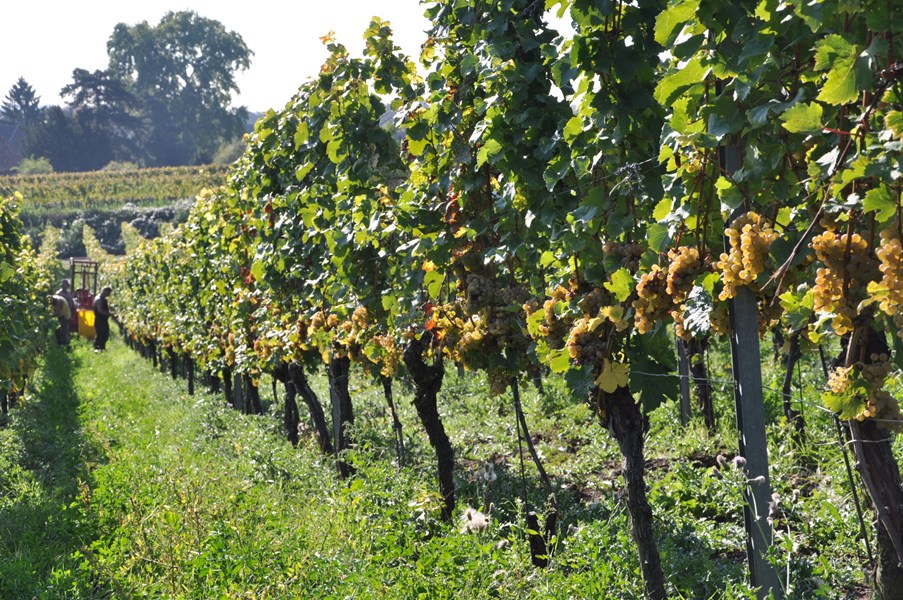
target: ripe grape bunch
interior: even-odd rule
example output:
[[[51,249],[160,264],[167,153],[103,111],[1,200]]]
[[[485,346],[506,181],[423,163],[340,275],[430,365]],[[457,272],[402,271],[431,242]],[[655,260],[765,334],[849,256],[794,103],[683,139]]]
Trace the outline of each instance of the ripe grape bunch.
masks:
[[[903,248],[898,230],[893,229],[885,229],[880,234],[881,244],[876,250],[877,257],[880,262],[879,269],[882,275],[880,283],[880,288],[883,293],[879,305],[881,310],[888,316],[893,318],[898,330],[898,335],[903,336]]]
[[[640,244],[621,242],[606,241],[603,246],[603,253],[620,259],[623,266],[634,274],[639,268],[640,260],[645,250],[645,246]]]
[[[569,355],[573,359],[580,365],[596,365],[601,364],[606,355],[607,344],[606,339],[600,336],[601,326],[591,331],[590,326],[591,317],[585,316],[576,322],[569,335],[566,345]]]
[[[635,310],[635,325],[638,332],[644,334],[652,330],[656,322],[664,318],[672,306],[672,301],[667,292],[668,284],[668,272],[657,265],[653,265],[650,270],[641,277],[636,289],[638,297],[633,301],[632,305]]]
[[[839,235],[834,231],[828,230],[813,238],[811,244],[817,258],[823,265],[817,269],[814,296],[816,312],[833,313],[832,328],[837,335],[844,335],[852,331],[859,303],[865,299],[868,282],[875,280],[879,274],[877,263],[870,255],[867,240],[857,233]]]
[[[545,300],[541,307],[543,311],[543,320],[538,327],[539,334],[545,339],[550,348],[558,350],[564,348],[570,327],[568,320],[564,315],[559,315],[556,308],[560,302],[565,302],[569,291],[560,285],[551,291],[549,299]],[[535,312],[540,309],[539,302],[534,299],[522,305],[528,319]]]
[[[729,252],[721,254],[717,267],[722,273],[723,289],[718,297],[723,301],[732,298],[736,295],[737,288],[754,284],[759,276],[765,269],[771,244],[777,239],[778,233],[756,212],[748,212],[735,220],[725,231],[730,244]]]
[[[903,422],[898,402],[885,388],[885,381],[893,368],[886,353],[878,354],[872,353],[868,364],[857,363],[848,367],[839,367],[829,376],[828,385],[832,393],[839,395],[854,394],[860,402],[862,409],[852,417],[860,422],[866,419],[878,419],[878,428],[903,429]]]
[[[485,307],[491,305],[494,299],[495,285],[494,281],[488,277],[480,275],[467,273],[466,277],[465,290],[466,303],[467,312],[474,313]]]
[[[669,261],[666,292],[671,297],[673,305],[684,303],[693,288],[696,278],[703,273],[709,271],[710,267],[703,261],[697,248],[685,246],[669,249],[667,256]]]

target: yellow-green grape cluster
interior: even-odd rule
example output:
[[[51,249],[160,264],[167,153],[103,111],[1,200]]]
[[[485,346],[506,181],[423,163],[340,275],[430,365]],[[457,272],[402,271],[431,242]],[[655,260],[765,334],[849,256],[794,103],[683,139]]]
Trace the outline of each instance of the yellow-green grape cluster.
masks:
[[[656,322],[664,318],[671,308],[672,304],[671,299],[667,293],[667,279],[668,271],[663,270],[659,265],[653,265],[648,273],[643,275],[636,289],[638,297],[632,304],[635,311],[635,325],[638,332],[642,334],[652,330]]]
[[[550,292],[550,297],[542,305],[544,319],[538,326],[539,333],[552,349],[563,349],[569,330],[569,326],[566,320],[558,315],[556,311],[557,304],[565,300],[569,292],[565,288],[559,286]],[[527,318],[540,308],[538,300],[531,300],[523,305]]]
[[[518,312],[514,307],[523,306],[528,294],[520,287],[506,287],[497,290],[495,296],[496,303],[492,308],[487,327],[489,335],[496,339],[499,347],[503,349],[508,349],[518,352],[526,352],[530,345],[530,341],[521,326]]]
[[[446,304],[435,308],[433,315],[436,335],[443,353],[453,361],[470,366],[473,357],[485,354],[498,349],[491,346],[484,316],[488,309],[483,310],[476,314],[469,315],[459,302],[452,304]]]
[[[860,378],[868,394],[862,399],[863,409],[857,414],[853,418],[860,422],[870,418],[881,420],[876,424],[880,428],[903,430],[903,422],[898,401],[884,388],[886,379],[892,369],[888,354],[876,354],[872,353],[869,364],[858,363],[849,367],[839,367],[829,376],[828,385],[832,392],[836,394],[854,393],[858,386],[852,386],[854,377]]]
[[[834,394],[843,394],[849,389],[851,382],[851,375],[852,367],[839,367],[829,374],[827,385]]]
[[[717,267],[722,273],[723,289],[719,296],[722,301],[734,298],[737,288],[755,283],[758,277],[765,269],[770,246],[779,235],[758,213],[747,212],[736,220],[725,231],[730,244],[730,251],[721,255]]]
[[[879,273],[876,262],[869,254],[867,240],[857,233],[839,235],[835,232],[829,230],[813,238],[811,246],[815,251],[817,259],[824,265],[817,269],[814,291],[814,308],[816,312],[835,313],[831,326],[837,335],[844,335],[852,330],[857,306],[865,297],[868,282],[877,279]]]
[[[691,247],[681,246],[668,251],[669,263],[668,267],[666,292],[671,297],[673,304],[680,304],[684,302],[692,290],[697,277],[705,271],[709,270],[700,256],[698,249]]]
[[[585,316],[576,322],[569,335],[566,346],[570,357],[582,365],[588,364],[593,365],[601,364],[605,357],[606,347],[606,341],[600,335],[604,328],[598,327],[592,332],[589,327],[590,317]]]
[[[584,315],[594,316],[598,314],[599,310],[604,306],[609,305],[608,295],[604,289],[597,287],[582,296],[578,302],[578,305]]]
[[[880,234],[881,244],[876,250],[877,257],[880,262],[879,267],[882,277],[880,284],[883,292],[879,305],[881,310],[887,315],[893,318],[898,330],[898,335],[903,336],[903,246],[898,231],[894,229],[885,229]]]
[[[360,306],[352,313],[351,321],[356,330],[364,330],[368,328],[370,322],[368,309],[364,306]]]
[[[675,327],[675,333],[678,338],[688,341],[692,339],[692,335],[685,327],[685,319],[684,315],[686,310],[686,305],[680,304],[670,311]]]
[[[339,323],[338,317],[332,313],[327,314],[325,311],[317,311],[311,319],[308,334],[308,338],[320,331],[330,331],[336,327]]]
[[[495,366],[491,366],[486,371],[487,380],[489,387],[489,392],[491,396],[500,396],[506,392],[511,380],[511,375],[507,369]]]
[[[892,369],[888,354],[874,354],[870,355],[871,363],[861,366],[861,375],[866,383],[869,394],[865,402],[865,408],[856,418],[861,421],[867,418],[875,418],[885,420],[900,420],[901,416],[899,406],[896,400],[884,387],[885,382]],[[878,426],[883,428],[888,425],[893,425],[899,429],[900,424],[891,424],[878,422]]]
[[[458,304],[444,304],[434,308],[432,315],[432,320],[435,325],[434,330],[436,338],[446,354],[451,355],[461,339],[465,325],[465,320],[462,315]]]
[[[375,336],[374,340],[381,350],[380,354],[381,374],[385,377],[392,377],[397,371],[403,359],[403,349],[398,344],[393,336],[389,335],[383,335],[379,336]]]
[[[727,305],[723,303],[717,303],[712,311],[710,315],[710,323],[713,333],[717,335],[727,335],[730,331],[730,320]]]
[[[606,241],[603,245],[603,254],[610,255],[619,258],[623,267],[634,273],[638,270],[640,264],[640,260],[645,250],[645,245],[622,242]]]
[[[475,274],[467,274],[465,286],[465,295],[467,303],[466,307],[468,312],[473,313],[492,304],[494,297],[495,285],[493,280],[487,277]]]
[[[461,331],[461,336],[455,347],[450,349],[452,361],[468,364],[470,355],[477,355],[486,350],[487,332],[486,325],[480,316],[476,315],[464,321],[464,326]]]

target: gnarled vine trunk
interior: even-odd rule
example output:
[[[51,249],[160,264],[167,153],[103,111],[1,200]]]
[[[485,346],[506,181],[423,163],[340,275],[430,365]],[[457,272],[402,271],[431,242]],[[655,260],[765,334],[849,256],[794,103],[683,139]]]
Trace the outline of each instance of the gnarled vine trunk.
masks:
[[[297,391],[289,376],[289,369],[287,364],[281,364],[273,371],[274,385],[274,391],[276,388],[276,381],[281,382],[285,388],[283,419],[284,429],[287,439],[293,446],[297,446],[299,439],[298,425],[300,421],[298,408],[296,400]]]
[[[171,377],[174,381],[178,376],[178,356],[174,347],[170,347],[168,352],[169,356],[169,368]]]
[[[801,352],[799,338],[800,333],[794,333],[790,339],[790,349],[786,360],[784,381],[782,387],[783,409],[785,417],[788,423],[792,425],[792,436],[794,441],[798,444],[804,443],[805,439],[805,423],[801,412],[795,410],[792,406],[792,379],[794,371],[801,356]]]
[[[294,363],[288,366],[288,374],[292,384],[307,406],[318,444],[323,454],[334,454],[334,449],[330,437],[322,405],[311,388],[302,366]]]
[[[393,422],[393,428],[395,443],[396,456],[400,465],[403,465],[405,461],[405,453],[403,432],[402,425],[397,413],[394,402],[392,388],[392,379],[389,377],[383,377],[381,381],[383,388],[384,396],[389,407]]]
[[[262,414],[262,407],[258,387],[252,378],[249,374],[242,374],[242,386],[245,392],[243,396],[244,401],[242,406],[244,414]]]
[[[228,405],[234,407],[234,400],[233,379],[232,370],[228,367],[224,367],[222,371],[223,385],[225,398]]]
[[[690,373],[697,395],[697,403],[704,420],[707,430],[713,434],[716,430],[716,426],[711,394],[711,387],[705,359],[705,353],[708,342],[704,339],[700,340],[693,338],[686,344]]]
[[[607,422],[610,433],[618,443],[623,459],[623,473],[626,485],[628,510],[630,515],[632,534],[637,545],[646,597],[652,600],[661,600],[667,598],[664,583],[664,577],[660,557],[654,537],[652,511],[646,495],[643,428],[644,419],[638,405],[627,387],[620,387],[610,394],[601,393],[604,411],[603,423]]]
[[[859,471],[877,514],[877,563],[875,573],[875,588],[882,600],[903,600],[903,482],[897,461],[893,453],[893,435],[878,427],[878,423],[868,420],[862,421],[850,420],[850,431]],[[855,362],[872,363],[871,355],[889,354],[889,349],[884,335],[867,326],[854,332],[849,341],[843,364],[849,366]]]
[[[328,368],[329,381],[333,423],[333,436],[335,451],[338,456],[338,468],[342,479],[350,476],[354,471],[352,466],[343,459],[342,452],[350,448],[352,443],[350,429],[354,422],[353,407],[348,388],[350,365],[350,358],[333,356],[330,361]]]
[[[403,356],[404,362],[414,382],[415,389],[414,404],[421,422],[436,453],[440,491],[444,501],[442,516],[446,520],[451,522],[455,506],[454,467],[454,452],[438,411],[437,398],[444,376],[444,365],[441,359],[428,366],[422,356],[426,348],[426,342],[431,337],[429,333],[425,333],[422,339],[413,338],[405,349]]]

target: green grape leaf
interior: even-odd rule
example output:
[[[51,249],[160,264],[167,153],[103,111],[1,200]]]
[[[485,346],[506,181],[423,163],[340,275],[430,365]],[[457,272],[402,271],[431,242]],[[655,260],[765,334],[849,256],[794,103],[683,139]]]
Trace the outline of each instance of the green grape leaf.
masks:
[[[669,46],[677,37],[686,22],[694,17],[699,5],[699,0],[687,0],[689,1],[679,3],[661,12],[656,18],[654,33],[656,42],[665,47]]]
[[[437,271],[430,271],[425,273],[424,278],[424,284],[431,299],[438,299],[441,289],[443,283],[445,278],[443,274]]]
[[[251,273],[256,281],[262,281],[265,273],[265,267],[264,263],[258,260],[253,263],[250,269],[250,273]]]
[[[789,291],[786,292],[779,297],[780,303],[784,311],[784,316],[792,331],[798,331],[807,326],[814,314],[814,294],[812,290],[803,290],[804,293]]]
[[[632,392],[638,393],[646,411],[652,411],[666,400],[677,398],[679,393],[679,377],[673,373],[674,365],[665,364],[650,356],[631,356],[630,363],[629,384]],[[649,343],[657,343],[662,346],[669,349],[674,347],[660,339]],[[657,336],[638,336],[642,338]]]
[[[615,296],[619,302],[623,302],[633,293],[634,281],[629,271],[624,267],[612,274],[610,282],[604,283],[604,287]]]
[[[577,367],[569,369],[565,375],[565,380],[574,398],[587,398],[595,386],[593,374],[591,368],[585,367]]]
[[[819,131],[823,128],[823,107],[819,104],[813,103],[809,104],[803,103],[799,103],[788,109],[781,115],[782,125],[784,128],[792,133]]]
[[[302,121],[299,124],[296,130],[293,138],[294,144],[296,150],[300,149],[300,147],[308,141],[309,137],[309,131],[306,122]]]
[[[553,157],[550,161],[543,175],[544,180],[548,189],[552,190],[559,181],[566,175],[570,167],[570,162],[567,157],[559,154]]]
[[[737,186],[725,177],[722,176],[716,181],[715,186],[720,201],[722,205],[721,212],[731,212],[744,203],[744,198],[743,194]]]
[[[567,349],[560,349],[556,350],[550,350],[548,355],[549,365],[552,371],[559,374],[569,370],[570,368],[570,356]]]
[[[535,338],[540,336],[540,326],[544,321],[544,310],[537,310],[527,318],[526,324],[529,334]]]
[[[856,417],[865,408],[864,403],[858,396],[848,393],[839,394],[829,391],[822,393],[821,398],[824,405],[833,412],[837,414],[839,418],[848,420]]]
[[[671,213],[673,201],[671,198],[663,198],[656,206],[653,212],[653,217],[655,220],[660,222],[665,220]]]
[[[877,188],[868,191],[863,201],[863,210],[866,212],[876,212],[876,218],[879,223],[884,223],[893,219],[896,215],[898,207],[898,201],[896,196],[886,185],[882,185]]]
[[[477,156],[477,167],[480,168],[490,159],[499,153],[502,149],[502,145],[496,139],[488,138],[480,149]]]
[[[701,59],[696,58],[686,63],[683,67],[662,78],[656,87],[654,95],[656,100],[661,104],[666,106],[672,104],[684,91],[705,81],[711,69],[702,65]]]
[[[573,116],[567,123],[563,131],[565,141],[572,143],[583,131],[583,119],[578,116]]]
[[[671,243],[671,235],[668,226],[660,223],[653,223],[648,226],[647,235],[649,244],[649,248],[656,252],[661,252]]]
[[[896,110],[887,113],[885,117],[885,127],[892,132],[893,135],[899,139],[903,139],[903,112]]]
[[[819,71],[826,71],[826,79],[817,99],[830,105],[842,105],[853,101],[857,99],[861,90],[869,86],[871,82],[871,74],[868,68],[867,61],[859,56],[859,50],[853,45],[849,43],[840,35],[833,34],[816,43],[815,52],[815,69]]]

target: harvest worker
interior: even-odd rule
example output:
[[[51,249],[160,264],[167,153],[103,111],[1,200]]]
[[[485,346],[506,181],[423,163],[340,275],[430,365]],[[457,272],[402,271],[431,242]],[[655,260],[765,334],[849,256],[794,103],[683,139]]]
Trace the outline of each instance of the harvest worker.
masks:
[[[109,319],[111,315],[108,299],[112,291],[112,287],[106,286],[102,290],[99,296],[94,300],[93,307],[95,315],[95,336],[94,347],[96,353],[105,350],[106,343],[109,337]]]
[[[50,302],[54,317],[57,318],[59,325],[55,331],[56,340],[58,345],[69,346],[69,326],[71,318],[71,312],[68,303],[64,297],[55,294],[46,296]]]
[[[76,315],[76,306],[70,288],[70,281],[67,279],[62,279],[60,289],[54,294],[65,299],[69,307],[70,315]],[[70,335],[71,319],[64,328],[66,339],[66,344],[69,344]]]

